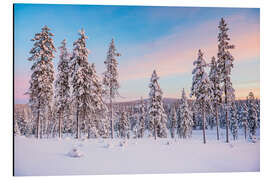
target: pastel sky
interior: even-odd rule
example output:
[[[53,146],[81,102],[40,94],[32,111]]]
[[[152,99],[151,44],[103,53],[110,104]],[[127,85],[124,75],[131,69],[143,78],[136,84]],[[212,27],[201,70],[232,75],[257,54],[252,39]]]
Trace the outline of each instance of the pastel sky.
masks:
[[[220,18],[224,17],[230,29],[228,32],[232,42],[237,48],[231,52],[235,59],[232,74],[232,80],[236,93],[236,98],[245,98],[249,91],[253,91],[256,97],[260,97],[260,10],[255,8],[206,8],[184,7],[158,7],[136,6],[101,6],[79,5],[53,5],[31,4],[14,4],[14,93],[15,103],[28,103],[28,97],[24,94],[27,90],[31,73],[30,69],[32,62],[28,61],[29,52],[33,45],[30,40],[44,25],[48,26],[55,35],[53,39],[56,47],[60,46],[61,41],[66,38],[69,50],[72,50],[72,44],[78,37],[78,30],[83,28],[88,36],[87,47],[90,51],[89,62],[95,63],[99,76],[105,71],[104,62],[110,41],[113,36],[117,48],[122,56],[118,58],[119,68],[120,93],[122,97],[116,101],[125,101],[148,97],[149,90],[148,86],[151,75],[155,68],[160,78],[160,85],[164,93],[164,97],[179,98],[183,87],[189,94],[192,80],[193,61],[197,58],[197,49],[202,49],[206,61],[210,62],[211,57],[217,55],[217,43],[218,25]],[[54,61],[55,68],[59,60],[57,51]]]

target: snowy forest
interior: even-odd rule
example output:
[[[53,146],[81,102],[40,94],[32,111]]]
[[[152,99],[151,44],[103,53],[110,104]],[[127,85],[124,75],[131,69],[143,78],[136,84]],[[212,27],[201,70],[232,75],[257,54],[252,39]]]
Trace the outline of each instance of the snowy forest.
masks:
[[[252,91],[247,95],[246,99],[240,100],[235,97],[231,74],[234,58],[230,50],[238,47],[231,44],[228,24],[222,17],[218,26],[217,42],[218,52],[209,60],[204,59],[204,47],[194,51],[193,71],[191,73],[190,94],[179,85],[179,99],[169,99],[163,96],[162,88],[159,83],[158,71],[149,69],[153,73],[149,80],[149,91],[148,98],[144,99],[139,96],[137,101],[123,102],[117,102],[116,98],[121,96],[118,91],[121,86],[119,82],[118,64],[121,53],[117,49],[113,38],[109,44],[106,58],[104,62],[104,71],[100,76],[96,71],[95,64],[88,60],[89,51],[86,47],[87,35],[83,29],[79,30],[78,38],[73,44],[73,50],[66,49],[68,41],[64,39],[59,47],[55,47],[53,39],[54,35],[46,24],[40,32],[35,34],[31,40],[33,44],[28,61],[32,61],[31,74],[27,94],[29,101],[27,105],[15,105],[14,112],[14,136],[34,137],[38,139],[53,138],[95,139],[100,138],[129,140],[129,139],[152,138],[156,140],[160,138],[183,139],[192,139],[194,132],[201,131],[202,143],[207,144],[207,132],[215,132],[215,140],[227,143],[239,139],[239,133],[244,134],[243,138],[248,142],[256,143],[256,135],[260,125],[260,99],[256,99]],[[56,68],[53,63],[57,51],[59,55],[59,61]],[[221,132],[225,131],[225,136],[220,136]]]

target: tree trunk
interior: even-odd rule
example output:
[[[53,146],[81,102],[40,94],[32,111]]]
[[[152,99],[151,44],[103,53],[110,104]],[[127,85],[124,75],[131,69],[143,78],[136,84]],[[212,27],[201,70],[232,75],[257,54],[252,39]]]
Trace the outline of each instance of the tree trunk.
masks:
[[[62,124],[61,120],[62,116],[62,113],[59,113],[59,131],[58,129],[59,133],[59,139],[61,139],[62,128]]]
[[[172,126],[171,132],[172,130],[171,135],[172,140],[174,137],[174,128]]]
[[[76,121],[77,127],[76,139],[79,139],[79,132],[80,134],[79,130],[80,132],[79,127],[79,110],[77,105]]]
[[[228,112],[228,106],[227,108],[228,104],[228,100],[227,97],[228,99],[227,94],[227,84],[226,79],[224,83],[225,83],[225,105],[226,109],[225,107],[226,113],[226,143],[229,143],[229,127]]]
[[[111,91],[110,93],[110,115],[111,129],[111,136],[112,140],[114,137],[113,128],[114,130],[113,125],[113,111],[112,102]]]
[[[87,138],[90,139],[90,125],[88,128],[88,133]]]
[[[157,131],[156,124],[154,124],[154,133],[155,141],[157,138]]]
[[[43,131],[43,121],[40,120],[39,125],[40,123],[40,139],[42,139]],[[44,114],[43,117],[44,119]]]
[[[206,144],[206,138],[205,127],[205,122],[206,124],[205,120],[206,122],[205,117],[205,105],[203,105],[203,115],[202,113],[203,119],[203,143]]]
[[[215,112],[216,110],[215,114],[216,118],[216,122],[217,136],[217,140],[219,140],[219,124],[218,113],[218,109],[216,105]]]
[[[39,139],[40,135],[40,127],[39,129],[40,125],[40,103],[39,101],[38,110],[37,120],[36,129],[36,138]]]
[[[247,128],[246,124],[244,127],[244,131],[245,139],[246,141]]]

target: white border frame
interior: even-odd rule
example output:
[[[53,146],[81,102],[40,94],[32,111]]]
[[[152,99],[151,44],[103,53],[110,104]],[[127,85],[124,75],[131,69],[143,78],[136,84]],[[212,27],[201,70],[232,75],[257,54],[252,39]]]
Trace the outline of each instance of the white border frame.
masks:
[[[75,178],[78,179],[105,179],[109,178],[112,180],[116,179],[119,180],[128,178],[129,180],[148,179],[177,179],[181,178],[194,179],[222,179],[238,179],[253,180],[257,178],[262,179],[267,179],[269,174],[269,153],[268,149],[270,140],[269,141],[270,116],[266,113],[269,107],[270,108],[268,91],[270,93],[268,76],[269,77],[270,58],[268,52],[270,48],[268,44],[270,30],[269,26],[270,18],[270,4],[268,0],[185,0],[115,0],[111,1],[101,0],[89,0],[85,1],[81,0],[26,0],[3,0],[1,6],[1,48],[1,54],[4,53],[1,57],[1,68],[0,72],[1,92],[1,114],[0,118],[1,124],[0,128],[1,146],[1,152],[2,158],[0,164],[1,173],[0,174],[1,179],[13,179],[12,174],[12,169],[13,165],[12,158],[13,154],[12,143],[12,133],[13,81],[12,77],[13,73],[12,69],[13,61],[13,3],[34,3],[57,4],[84,4],[107,5],[140,5],[163,6],[215,7],[235,7],[256,8],[260,8],[260,29],[260,52],[261,61],[260,64],[260,82],[261,110],[261,168],[260,166],[261,172],[257,173],[205,173],[183,174],[178,174],[130,175],[123,175],[73,176],[35,177],[19,177],[22,179],[61,179],[70,180]]]

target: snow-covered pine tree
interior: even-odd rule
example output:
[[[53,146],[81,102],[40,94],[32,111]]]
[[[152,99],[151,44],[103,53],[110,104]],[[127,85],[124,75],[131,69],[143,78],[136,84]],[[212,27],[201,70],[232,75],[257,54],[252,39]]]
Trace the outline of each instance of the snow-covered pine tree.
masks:
[[[129,123],[128,117],[126,112],[125,111],[121,112],[121,113],[119,121],[119,133],[121,138],[126,138],[128,137]]]
[[[178,137],[178,138],[182,138],[182,133],[183,135],[182,131],[181,122],[182,118],[181,120],[181,108],[180,110],[181,98],[178,102],[177,106],[175,107],[177,108],[176,113],[177,116],[175,117],[177,118],[176,122],[177,122],[176,129],[177,131],[176,130]]]
[[[171,120],[170,130],[171,132],[171,138],[175,138],[175,131],[177,127],[177,118],[176,111],[174,106],[172,106],[171,109],[171,114],[170,112]]]
[[[241,129],[242,127],[242,122],[241,118],[242,112],[241,111],[242,109],[241,102],[242,101],[238,100],[236,102],[235,100],[236,108],[236,116],[238,123],[238,129]]]
[[[230,74],[231,76],[231,69],[233,68],[233,64],[234,58],[230,53],[230,49],[234,49],[234,45],[229,44],[230,39],[227,33],[229,29],[223,18],[222,17],[218,27],[219,28],[218,41],[217,65],[219,70],[221,83],[223,83],[222,85],[222,89],[224,93],[225,114],[226,126],[226,141],[228,144],[229,140],[229,125],[228,112],[230,108],[230,102],[234,100],[234,88],[233,90]]]
[[[91,118],[89,119],[90,131],[92,128],[92,132],[97,131],[97,135],[100,136],[104,137],[108,137],[109,133],[107,117],[107,107],[104,101],[103,96],[105,91],[102,85],[101,81],[96,72],[95,65],[91,63],[91,67],[89,64],[90,79],[91,80],[90,93],[90,98],[91,104],[90,108]]]
[[[131,105],[129,113],[128,111],[128,116],[130,125],[130,129],[133,133],[135,138],[139,137],[138,136],[139,122],[139,118],[140,114],[138,110],[139,109],[137,104],[133,104],[134,105]]]
[[[153,131],[153,134],[156,140],[157,136],[161,138],[166,137],[167,137],[167,126],[166,128],[167,119],[163,105],[162,97],[163,93],[159,85],[158,81],[159,77],[157,75],[156,71],[154,70],[151,78],[149,86],[150,90],[149,97],[149,107],[148,111],[149,117],[149,126],[151,131]]]
[[[92,82],[91,81],[92,68],[91,67],[88,62],[88,57],[89,51],[86,47],[86,39],[88,38],[85,34],[84,30],[83,29],[79,31],[79,36],[80,36],[73,44],[74,49],[73,50],[73,54],[71,60],[71,74],[72,96],[72,102],[74,103],[76,114],[76,128],[77,126],[76,135],[77,140],[80,136],[80,121],[84,122],[90,117],[92,108],[91,105],[91,96],[90,91]]]
[[[247,98],[248,108],[248,122],[249,132],[249,136],[252,140],[256,135],[257,123],[257,113],[255,99],[253,92],[250,92]]]
[[[181,124],[180,124],[182,131],[181,129],[182,135],[180,135],[184,138],[190,138],[192,134],[193,121],[191,112],[190,111],[188,104],[188,102],[184,89],[183,89],[182,93],[182,97],[180,101],[180,112]]]
[[[198,119],[197,115],[198,117],[197,113],[198,114],[195,101],[192,101],[190,105],[191,107],[192,118],[193,124],[193,129],[196,130],[197,128],[198,123]]]
[[[20,135],[20,133],[17,121],[18,120],[14,119],[14,135]]]
[[[14,123],[14,135],[21,135],[20,130],[18,123],[18,122],[20,119],[19,113],[18,112],[14,112],[14,121],[13,119]]]
[[[139,113],[138,126],[137,130],[138,132],[138,138],[143,138],[145,127],[145,121],[146,117],[145,106],[144,100],[141,98],[139,109]]]
[[[116,57],[120,56],[120,53],[118,53],[115,47],[114,40],[113,38],[110,44],[109,49],[107,53],[107,57],[105,61],[106,70],[104,73],[103,83],[105,87],[107,96],[108,96],[109,100],[109,104],[110,108],[109,107],[110,114],[111,132],[111,138],[113,138],[113,126],[114,128],[113,121],[113,100],[118,94],[118,88],[120,87],[118,81],[118,71],[117,67],[118,63],[116,59]]]
[[[248,123],[248,108],[246,104],[247,103],[243,103],[243,105],[241,107],[241,114],[240,118],[241,116],[242,126],[244,127],[244,131],[245,141],[247,137]]]
[[[34,62],[31,68],[32,72],[30,83],[30,86],[27,93],[29,96],[29,104],[31,108],[34,117],[36,121],[36,138],[42,138],[42,134],[43,130],[41,126],[46,117],[46,113],[51,105],[53,98],[53,92],[54,70],[53,63],[52,61],[54,57],[54,53],[56,50],[54,46],[52,37],[55,36],[50,32],[50,29],[45,25],[40,33],[35,34],[34,38],[30,40],[34,42],[34,47],[30,51],[31,56],[27,59]]]
[[[204,145],[206,142],[206,136],[205,132],[206,118],[205,119],[206,108],[211,108],[212,87],[211,81],[210,81],[206,72],[205,73],[205,68],[207,65],[204,59],[203,58],[203,54],[201,50],[198,51],[198,56],[197,60],[194,61],[193,64],[195,67],[192,72],[193,76],[193,78],[190,97],[195,96],[195,100],[196,106],[200,109],[197,109],[201,112],[202,116],[203,134],[203,139]]]
[[[27,131],[27,121],[26,123],[25,118],[22,113],[16,113],[15,119],[18,126],[19,134],[21,135],[25,135]]]
[[[217,60],[216,62],[215,57],[212,57],[211,63],[210,66],[209,78],[213,85],[212,88],[213,94],[212,92],[213,97],[211,98],[212,102],[212,105],[214,109],[215,115],[216,124],[217,136],[217,140],[219,140],[219,107],[221,106],[222,100],[222,90],[221,86],[219,70],[217,64]]]
[[[55,83],[55,108],[56,114],[58,117],[58,128],[59,138],[61,138],[62,134],[62,127],[63,119],[69,115],[70,109],[70,90],[69,77],[70,67],[69,69],[70,55],[66,47],[66,41],[65,39],[61,42],[61,46],[59,47],[60,53],[58,66],[57,68],[58,72],[57,77]]]
[[[233,136],[233,138],[235,141],[238,137],[238,122],[237,115],[237,111],[236,107],[235,102],[233,102],[231,103],[230,112],[230,126],[231,132]]]
[[[255,100],[256,102],[257,118],[257,125],[259,129],[260,127],[260,99],[255,98],[257,99]]]

